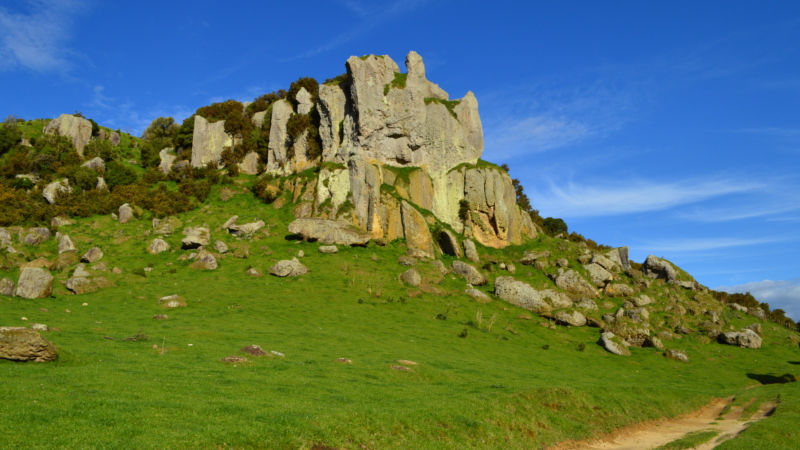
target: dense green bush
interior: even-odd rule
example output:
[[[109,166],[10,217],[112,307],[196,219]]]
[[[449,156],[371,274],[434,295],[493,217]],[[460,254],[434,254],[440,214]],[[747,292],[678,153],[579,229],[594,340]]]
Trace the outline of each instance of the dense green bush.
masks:
[[[253,186],[252,191],[256,197],[267,203],[271,203],[276,200],[280,193],[280,191],[274,178],[270,176],[266,176],[256,181]]]
[[[88,167],[76,166],[68,174],[68,178],[71,186],[76,187],[82,190],[89,190],[94,189],[97,183],[98,174],[95,170]]]
[[[215,122],[221,120],[225,121],[224,127],[226,132],[235,136],[246,136],[252,127],[252,124],[249,118],[245,117],[243,105],[239,102],[234,100],[227,100],[227,101],[216,103],[199,108],[196,113],[211,122]]]
[[[567,225],[562,218],[555,218],[550,217],[543,219],[542,225],[545,233],[551,236],[555,236],[561,233],[566,235],[568,231]]]
[[[193,138],[194,120],[195,116],[193,115],[183,121],[176,134],[174,141],[176,152],[179,160],[185,159],[189,159],[190,155],[189,151],[191,149]]]
[[[319,95],[319,84],[313,77],[302,77],[291,83],[288,93],[288,99],[296,108],[297,104],[296,96],[301,88],[305,88],[311,96],[312,103],[316,103]]]
[[[179,128],[172,117],[159,117],[154,119],[141,136],[143,140],[167,139],[171,142],[176,136]]]
[[[271,104],[280,99],[286,98],[287,92],[282,89],[281,90],[259,96],[246,107],[246,114],[251,117],[258,112],[267,110]]]
[[[114,160],[107,163],[106,166],[106,170],[105,179],[108,186],[112,189],[117,186],[128,185],[135,183],[138,178],[134,169],[118,161]]]
[[[88,159],[99,157],[105,161],[109,161],[120,157],[119,152],[115,149],[110,141],[105,139],[91,139],[84,148],[84,157]]]
[[[13,148],[22,139],[22,134],[16,125],[16,121],[11,121],[7,120],[0,128],[0,156],[2,156]]]

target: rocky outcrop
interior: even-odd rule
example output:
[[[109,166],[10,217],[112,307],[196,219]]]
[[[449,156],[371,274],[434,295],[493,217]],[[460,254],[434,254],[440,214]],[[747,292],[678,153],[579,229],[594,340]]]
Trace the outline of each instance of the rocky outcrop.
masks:
[[[58,358],[58,353],[54,345],[42,337],[37,330],[20,327],[0,327],[0,358],[17,361],[27,361],[44,362],[53,361]]]
[[[63,114],[51,121],[44,129],[44,134],[53,134],[70,138],[78,154],[83,158],[83,149],[92,137],[92,125],[90,121],[84,118],[68,114]]]
[[[570,269],[565,271],[556,277],[555,282],[558,287],[566,291],[579,296],[583,296],[591,298],[594,298],[598,296],[597,291],[575,271]]]
[[[545,313],[550,311],[555,308],[561,308],[573,305],[571,301],[565,294],[550,289],[542,290],[537,290],[528,284],[508,276],[500,276],[495,279],[495,295],[508,302],[526,309],[539,313]]]
[[[649,255],[642,266],[642,270],[645,275],[651,278],[661,278],[666,280],[669,282],[674,282],[677,278],[677,272],[673,265],[668,261],[659,258],[653,255]]]
[[[159,167],[160,171],[165,175],[169,174],[175,161],[177,157],[174,152],[174,147],[163,148],[159,153],[160,160]]]
[[[433,258],[435,255],[433,241],[431,234],[425,219],[419,211],[408,203],[404,201],[401,207],[401,213],[403,232],[405,237],[409,255],[419,258]]]
[[[309,241],[318,241],[325,244],[352,245],[365,245],[370,239],[369,235],[358,229],[348,222],[342,221],[308,218],[310,219],[296,219],[289,225],[288,229],[290,233],[297,234]]]
[[[36,268],[26,267],[21,270],[15,293],[17,297],[32,299],[49,297],[52,293],[53,277],[47,270],[40,268]]]
[[[723,333],[718,336],[718,341],[723,344],[734,345],[745,348],[759,349],[762,345],[762,338],[754,331],[748,328],[746,328],[736,332],[729,332]]]
[[[242,161],[238,166],[239,172],[245,174],[250,175],[254,175],[258,174],[259,162],[259,155],[255,152],[248,152],[245,156]]]
[[[220,160],[223,150],[227,147],[232,147],[233,143],[232,137],[225,132],[224,125],[224,121],[209,122],[201,116],[195,114],[192,146],[191,165],[194,167],[204,167],[210,163],[217,164]]]
[[[289,119],[293,113],[292,105],[286,100],[278,100],[271,105],[272,109],[270,129],[270,137],[268,145],[268,157],[266,169],[268,173],[284,174],[287,167],[288,160],[289,138],[287,128],[287,124]]]

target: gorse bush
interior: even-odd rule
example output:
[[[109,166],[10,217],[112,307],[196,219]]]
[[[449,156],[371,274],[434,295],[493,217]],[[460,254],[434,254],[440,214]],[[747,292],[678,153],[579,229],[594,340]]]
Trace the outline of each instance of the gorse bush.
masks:
[[[119,186],[132,184],[136,182],[138,178],[135,170],[132,168],[118,161],[114,160],[107,163],[106,168],[105,179],[108,186],[113,189],[114,187]]]

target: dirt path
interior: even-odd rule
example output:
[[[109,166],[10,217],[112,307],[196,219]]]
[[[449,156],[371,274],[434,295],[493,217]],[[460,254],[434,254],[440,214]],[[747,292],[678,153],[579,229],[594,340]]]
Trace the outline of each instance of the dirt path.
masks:
[[[695,448],[699,449],[712,449],[722,442],[733,438],[747,428],[751,423],[764,418],[771,414],[777,405],[773,402],[768,402],[761,405],[756,413],[746,420],[740,420],[745,406],[731,406],[723,418],[719,418],[720,413],[733,401],[733,397],[724,399],[717,399],[699,410],[677,418],[648,422],[623,429],[606,438],[579,442],[563,443],[554,449],[625,450],[652,449],[664,445],[681,438],[692,432],[705,431],[717,431],[717,436],[708,442]]]

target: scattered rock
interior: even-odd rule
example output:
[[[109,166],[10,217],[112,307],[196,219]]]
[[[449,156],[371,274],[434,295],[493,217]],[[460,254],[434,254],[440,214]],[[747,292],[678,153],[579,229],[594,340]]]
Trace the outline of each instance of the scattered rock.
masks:
[[[576,308],[593,311],[599,310],[597,304],[594,300],[585,298],[583,298],[575,305]]]
[[[474,242],[470,239],[465,239],[463,243],[466,258],[473,262],[473,263],[478,264],[480,260],[478,252]]]
[[[159,299],[159,303],[165,307],[171,309],[182,307],[186,307],[187,304],[184,298],[178,295],[174,294],[172,295],[164,296]]]
[[[59,228],[59,227],[71,225],[75,223],[75,221],[68,217],[64,216],[56,216],[51,219],[51,228]]]
[[[87,263],[94,263],[102,259],[104,255],[102,250],[98,247],[93,247],[81,256],[81,261]]]
[[[663,343],[659,337],[655,336],[648,336],[648,337],[644,342],[643,347],[652,347],[657,349],[661,351],[663,351],[665,347]]]
[[[44,227],[33,227],[35,228],[30,228],[23,238],[23,243],[27,245],[35,246],[47,240],[51,237],[51,233],[49,229]]]
[[[252,344],[254,345],[245,346],[239,350],[250,355],[259,357],[260,356],[265,356],[269,354],[265,351],[258,345]]]
[[[551,311],[554,306],[559,307],[571,306],[571,301],[563,294],[549,289],[540,291],[535,289],[528,284],[508,276],[502,276],[495,279],[495,295],[508,302],[526,309],[539,313],[545,313]]]
[[[766,318],[766,313],[762,308],[758,307],[753,307],[748,309],[748,314],[749,314],[763,321],[765,321],[767,317]]]
[[[365,245],[369,242],[370,238],[369,234],[358,229],[348,222],[335,220],[306,218],[295,219],[288,227],[289,233],[301,235],[306,241],[318,241],[325,244],[352,245]]]
[[[262,220],[257,220],[259,221],[243,224],[233,224],[228,226],[227,229],[232,235],[239,237],[247,237],[251,236],[266,225]]]
[[[491,297],[485,293],[477,289],[473,288],[467,288],[464,292],[471,297],[480,303],[487,303],[491,301]]]
[[[30,299],[43,298],[48,297],[52,294],[53,276],[47,271],[40,268],[23,268],[20,273],[15,294],[19,297]]]
[[[14,296],[14,289],[15,285],[12,279],[6,278],[2,278],[4,279],[0,279],[0,295],[10,296]]]
[[[524,265],[532,265],[538,260],[547,258],[551,255],[549,251],[526,251],[522,257],[519,262]]]
[[[158,254],[163,252],[169,250],[170,247],[168,243],[162,239],[158,238],[152,240],[147,249],[148,253],[153,254]]]
[[[49,331],[49,326],[45,324],[39,323],[35,323],[31,325],[31,329],[37,331],[43,332]]]
[[[247,276],[248,275],[254,277],[261,277],[263,276],[261,272],[256,269],[252,267],[246,271]]]
[[[335,361],[339,363],[346,364],[352,364],[353,361],[351,359],[347,358],[337,358]]]
[[[76,247],[69,236],[65,234],[59,235],[58,244],[58,250],[59,254],[70,252],[76,252],[77,248]]]
[[[762,346],[762,339],[756,332],[747,328],[737,332],[726,332],[719,335],[717,340],[721,343],[731,345],[736,345],[740,347],[757,349]]]
[[[627,297],[631,296],[636,292],[633,288],[626,284],[620,283],[610,283],[605,286],[604,292],[606,296],[615,297]]]
[[[763,336],[762,327],[763,326],[759,323],[753,323],[753,324],[746,326],[745,329],[747,329],[751,330],[760,336]]]
[[[646,306],[651,304],[655,301],[651,298],[645,294],[641,294],[641,295],[634,297],[631,299],[634,304],[638,307],[641,307]]]
[[[213,254],[205,250],[200,250],[197,256],[197,260],[193,263],[192,263],[191,267],[195,269],[208,270],[214,270],[218,268],[218,264],[216,259]]]
[[[333,254],[338,253],[338,247],[335,245],[323,245],[318,248],[319,253],[328,254]]]
[[[442,261],[438,260],[433,260],[432,264],[443,276],[448,274],[450,272],[449,271]]]
[[[127,202],[119,207],[118,212],[118,217],[119,223],[123,224],[128,222],[133,219],[134,215],[133,209]]]
[[[402,255],[398,258],[398,262],[400,265],[407,266],[413,266],[417,263],[417,259],[411,256],[407,255]]]
[[[98,289],[90,279],[85,277],[72,277],[65,282],[65,287],[72,292],[78,295],[97,291]]]
[[[182,249],[195,249],[209,244],[210,238],[210,230],[206,227],[197,226],[199,227],[188,227],[183,230],[184,237],[182,240]]]
[[[410,268],[401,274],[400,278],[402,282],[406,284],[411,286],[418,287],[421,283],[421,276],[419,272],[414,268]]]
[[[220,240],[216,240],[214,246],[215,250],[219,253],[223,254],[228,252],[230,250],[229,249],[226,243]]]
[[[281,260],[270,268],[270,274],[280,277],[295,276],[306,274],[308,271],[307,267],[298,261],[296,257],[291,260]]]
[[[226,363],[233,364],[237,364],[244,363],[248,362],[248,359],[244,357],[238,356],[229,356],[222,358],[222,360],[221,361]]]
[[[154,321],[155,320],[167,320],[170,318],[165,314],[157,314],[153,316]]]
[[[596,298],[598,294],[594,287],[581,277],[576,271],[570,269],[557,276],[555,282],[557,286],[566,291],[571,293],[590,298]]]
[[[667,358],[686,363],[688,363],[689,359],[687,355],[684,351],[672,349],[664,351],[664,356]]]
[[[748,310],[747,308],[737,303],[731,303],[727,305],[732,309],[736,311],[743,312],[747,312]]]
[[[613,275],[601,265],[596,263],[591,263],[583,267],[588,271],[591,281],[598,287],[603,287],[609,281],[613,279]]]
[[[677,272],[673,265],[669,262],[653,255],[649,255],[642,266],[642,270],[645,275],[651,278],[661,278],[670,281],[675,281],[677,278]]]
[[[599,341],[598,342],[604,349],[611,353],[622,356],[630,356],[631,354],[627,347],[626,342],[621,338],[615,335],[611,332],[603,332]]]
[[[456,260],[452,262],[451,267],[454,273],[464,278],[470,285],[485,285],[487,282],[486,278],[473,266],[461,261]]]
[[[586,317],[578,311],[572,311],[560,310],[555,313],[553,317],[558,322],[564,325],[579,327],[586,325],[587,321]]]
[[[45,339],[35,330],[22,327],[0,327],[0,358],[17,361],[27,361],[44,362],[53,361],[58,358],[58,353],[54,345]]]
[[[406,366],[398,365],[390,365],[391,369],[399,371],[409,372],[413,371],[412,369]]]

